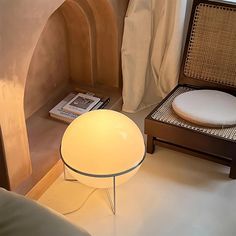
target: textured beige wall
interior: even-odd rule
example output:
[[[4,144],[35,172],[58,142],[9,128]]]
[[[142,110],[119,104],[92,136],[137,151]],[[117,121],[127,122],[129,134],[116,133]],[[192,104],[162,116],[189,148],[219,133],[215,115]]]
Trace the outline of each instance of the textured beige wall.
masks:
[[[49,98],[58,87],[63,84],[69,79],[79,84],[90,85],[92,86],[97,83],[118,87],[121,79],[120,66],[120,51],[123,27],[123,21],[126,10],[128,4],[127,0],[118,1],[116,0],[102,0],[98,1],[88,0],[67,0],[61,6],[49,19],[42,33],[35,49],[33,57],[30,66],[26,82],[25,99],[25,110],[26,118],[46,103]]]
[[[69,73],[69,58],[67,44],[68,46],[67,37],[67,33],[66,24],[63,16],[60,10],[57,10],[49,19],[40,37],[34,52],[30,65],[26,82],[25,91],[24,106],[26,119],[36,111],[50,99],[61,87],[67,83],[70,76]]]
[[[95,41],[96,49],[96,63],[97,68],[96,75],[95,80],[94,78],[95,83],[99,83],[106,84],[110,86],[117,87],[121,86],[121,76],[120,53],[121,43],[123,32],[123,26],[124,18],[128,4],[129,0],[101,0],[97,1],[91,0],[86,0],[91,7],[95,20],[96,43]]]
[[[87,3],[87,0],[68,0],[62,5],[61,10],[65,18],[67,26],[68,38],[69,45],[68,46],[69,50],[70,72],[70,79],[75,82],[81,84],[94,85],[94,78],[96,67],[95,62],[94,64],[95,54],[94,41],[96,36],[95,36],[93,28],[95,23],[93,19],[93,15],[90,8]]]
[[[114,87],[119,87],[121,83],[121,76],[120,53],[121,44],[123,32],[123,24],[125,15],[129,0],[101,0],[97,1],[91,0],[67,0],[61,8],[66,20],[68,29],[69,48],[70,54],[70,74],[73,81],[88,85],[101,84]]]
[[[0,107],[1,111],[0,116],[0,124],[3,138],[4,150],[6,158],[6,163],[8,167],[8,173],[10,180],[10,184],[12,189],[21,183],[23,179],[27,178],[31,172],[31,165],[29,151],[28,141],[25,123],[24,108],[24,89],[29,66],[36,44],[49,16],[65,1],[63,0],[19,0],[0,0],[0,7],[1,25],[0,32],[1,38],[0,53],[1,57],[0,64]]]

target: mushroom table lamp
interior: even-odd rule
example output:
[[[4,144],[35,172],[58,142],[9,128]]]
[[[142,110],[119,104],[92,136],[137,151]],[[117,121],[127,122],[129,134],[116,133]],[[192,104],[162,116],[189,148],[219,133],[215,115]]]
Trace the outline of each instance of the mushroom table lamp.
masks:
[[[96,188],[108,188],[113,187],[114,193],[114,205],[115,203],[115,187],[120,184],[125,182],[135,174],[139,168],[145,157],[145,147],[142,134],[136,124],[126,116],[116,111],[102,109],[88,112],[80,116],[71,123],[66,130],[63,136],[61,146],[61,157],[64,163],[68,168],[73,176],[80,182],[86,185]]]

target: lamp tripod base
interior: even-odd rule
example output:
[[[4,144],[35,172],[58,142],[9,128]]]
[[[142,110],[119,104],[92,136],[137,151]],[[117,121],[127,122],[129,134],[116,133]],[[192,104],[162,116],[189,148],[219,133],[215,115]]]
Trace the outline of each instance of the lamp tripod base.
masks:
[[[113,192],[113,196],[110,195],[109,190],[107,187],[106,191],[110,205],[112,211],[115,216],[116,214],[116,178],[115,176],[111,177],[113,178],[113,182],[112,187],[113,191],[111,192]],[[66,175],[66,169],[65,165],[63,165],[63,169],[64,179],[65,181],[74,182],[80,182],[76,179],[72,178],[68,178]]]

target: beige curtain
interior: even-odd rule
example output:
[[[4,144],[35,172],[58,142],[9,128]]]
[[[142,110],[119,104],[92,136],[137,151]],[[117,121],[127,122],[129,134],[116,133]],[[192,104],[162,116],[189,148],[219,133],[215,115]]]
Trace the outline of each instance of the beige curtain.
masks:
[[[186,30],[186,26],[191,8],[191,0],[131,0],[126,14],[122,48],[123,91],[123,110],[127,112],[135,112],[151,105],[155,104],[162,98],[171,91],[171,90],[177,83],[181,59],[183,41]]]

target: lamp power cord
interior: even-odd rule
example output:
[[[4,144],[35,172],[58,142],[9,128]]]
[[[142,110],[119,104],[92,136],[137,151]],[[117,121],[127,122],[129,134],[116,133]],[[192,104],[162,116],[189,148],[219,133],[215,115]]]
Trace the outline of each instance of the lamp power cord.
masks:
[[[68,215],[76,212],[80,210],[87,202],[90,198],[98,189],[96,188],[94,189],[90,192],[86,198],[82,203],[82,204],[75,209],[67,212],[61,213],[64,215]]]

